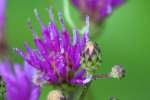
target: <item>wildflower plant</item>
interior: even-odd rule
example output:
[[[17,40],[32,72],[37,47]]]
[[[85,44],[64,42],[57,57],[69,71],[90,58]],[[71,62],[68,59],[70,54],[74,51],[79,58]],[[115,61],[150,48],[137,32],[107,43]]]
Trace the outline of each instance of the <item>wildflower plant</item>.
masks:
[[[44,23],[43,23],[37,10],[34,11],[37,19],[41,26],[42,38],[39,37],[33,28],[30,20],[28,24],[32,32],[34,39],[34,43],[36,47],[35,49],[31,49],[27,43],[23,44],[27,51],[23,52],[21,49],[15,48],[16,52],[21,55],[26,62],[32,66],[29,66],[35,68],[38,73],[33,79],[34,84],[41,86],[43,86],[45,83],[53,86],[58,88],[59,86],[59,91],[54,91],[56,92],[49,93],[48,100],[54,100],[49,98],[51,97],[49,96],[53,96],[53,93],[59,94],[64,96],[63,98],[67,99],[68,100],[74,100],[74,98],[70,99],[70,95],[71,96],[76,93],[74,89],[74,92],[70,91],[69,88],[73,88],[76,89],[77,87],[82,88],[83,88],[83,91],[79,97],[80,100],[82,100],[84,97],[86,93],[88,88],[92,82],[92,81],[97,79],[100,78],[110,78],[112,77],[117,78],[117,77],[121,78],[122,74],[123,74],[122,67],[117,67],[117,71],[114,67],[112,71],[116,71],[108,74],[97,74],[95,73],[101,65],[102,58],[101,57],[101,51],[98,45],[94,42],[90,40],[89,35],[89,17],[86,17],[86,29],[82,34],[80,37],[79,32],[77,29],[73,29],[73,37],[72,39],[70,34],[65,27],[63,18],[62,17],[61,13],[58,13],[59,20],[62,27],[61,31],[59,31],[54,21],[53,14],[51,9],[49,9],[49,14],[50,22],[47,27]],[[118,71],[119,68],[119,73]]]

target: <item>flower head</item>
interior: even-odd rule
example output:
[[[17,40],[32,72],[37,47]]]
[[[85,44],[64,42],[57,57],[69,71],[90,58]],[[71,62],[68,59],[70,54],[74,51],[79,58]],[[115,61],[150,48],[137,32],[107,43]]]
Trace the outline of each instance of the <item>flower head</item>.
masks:
[[[80,11],[83,15],[88,16],[86,15],[90,16],[91,20],[97,23],[97,22],[101,22],[105,17],[109,16],[112,12],[113,8],[117,7],[122,4],[124,0],[71,0],[72,4],[79,10],[80,10]]]
[[[42,22],[39,16],[39,14],[36,9],[35,12],[36,17],[40,24],[43,38],[41,40],[33,29],[31,25],[31,23],[29,23],[29,25],[32,31],[34,38],[34,42],[37,48],[35,49],[31,49],[27,43],[25,43],[25,47],[27,52],[23,52],[19,49],[16,49],[17,52],[30,64],[35,68],[42,72],[43,74],[43,79],[44,79],[50,83],[53,84],[65,83],[73,85],[83,85],[89,82],[91,78],[91,77],[88,73],[85,68],[81,67],[81,56],[87,42],[89,41],[88,36],[88,29],[84,32],[82,36],[79,36],[79,34],[77,30],[73,30],[73,39],[71,39],[71,37],[69,33],[66,29],[62,18],[61,13],[59,13],[59,19],[61,23],[60,24],[62,25],[62,29],[60,32],[57,28],[57,27],[54,22],[52,12],[50,9],[49,12],[50,22],[48,26],[45,26]],[[87,16],[86,20],[87,26],[89,26],[89,19]]]
[[[81,66],[86,68],[86,69],[89,73],[94,74],[95,72],[98,68],[99,67],[101,66],[102,58],[101,59],[102,54],[101,56],[101,51],[98,45],[97,44],[90,41],[88,42],[87,43],[84,50],[82,54],[81,62]]]
[[[112,68],[112,70],[110,74],[110,76],[114,78],[119,79],[123,78],[125,74],[125,71],[121,65],[114,65]]]
[[[40,92],[40,90],[39,86],[34,85],[32,82],[32,76],[34,72],[35,71],[31,69],[33,68],[28,67],[31,66],[26,63],[25,64],[23,70],[19,64],[15,64],[13,67],[14,67],[13,69],[11,65],[10,63],[6,61],[7,62],[1,62],[0,65],[0,74],[5,82],[6,86],[6,100],[38,100]]]

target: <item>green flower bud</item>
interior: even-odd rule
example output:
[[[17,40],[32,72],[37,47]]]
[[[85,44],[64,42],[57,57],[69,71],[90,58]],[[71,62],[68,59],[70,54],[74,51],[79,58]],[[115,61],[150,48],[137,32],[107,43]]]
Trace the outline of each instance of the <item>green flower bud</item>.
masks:
[[[5,98],[5,94],[6,90],[5,87],[5,83],[0,75],[0,100],[3,100]]]
[[[84,67],[89,73],[93,74],[97,68],[101,66],[102,59],[101,56],[101,51],[97,44],[94,42],[94,43],[90,41],[88,42],[87,42],[86,46],[82,54],[81,63],[82,69]]]

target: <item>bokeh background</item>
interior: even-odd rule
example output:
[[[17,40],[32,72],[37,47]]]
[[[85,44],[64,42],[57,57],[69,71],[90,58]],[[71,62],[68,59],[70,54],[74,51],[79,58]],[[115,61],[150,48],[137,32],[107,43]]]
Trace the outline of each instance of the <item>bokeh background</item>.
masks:
[[[105,27],[102,32],[103,34],[96,33],[96,36],[91,39],[95,40],[101,46],[103,54],[103,66],[97,71],[100,73],[109,72],[112,65],[117,64],[121,64],[125,67],[126,71],[126,76],[123,80],[107,79],[103,79],[93,82],[87,97],[85,100],[108,100],[112,96],[116,97],[120,100],[150,100],[150,4],[150,0],[128,0],[124,5],[117,9],[113,12],[112,16],[109,17],[105,23]],[[47,11],[45,9],[50,6],[54,8],[54,14],[57,15],[57,11],[63,10],[62,0],[7,0],[7,14],[6,32],[7,40],[10,47],[9,53],[8,54],[13,62],[23,62],[22,58],[15,54],[11,49],[16,47],[23,48],[24,41],[28,41],[31,46],[34,47],[33,43],[33,39],[30,31],[27,25],[27,18],[31,18],[36,31],[40,34],[40,28],[38,22],[37,22],[32,9],[36,8],[38,9],[45,24],[48,24],[49,20]],[[72,17],[76,23],[80,27],[81,20],[77,11],[72,6],[70,9]],[[45,86],[42,90],[41,100],[46,100],[46,96],[51,87]],[[72,32],[69,26],[70,33]],[[64,24],[68,26],[67,23]],[[60,27],[60,24],[57,25]]]

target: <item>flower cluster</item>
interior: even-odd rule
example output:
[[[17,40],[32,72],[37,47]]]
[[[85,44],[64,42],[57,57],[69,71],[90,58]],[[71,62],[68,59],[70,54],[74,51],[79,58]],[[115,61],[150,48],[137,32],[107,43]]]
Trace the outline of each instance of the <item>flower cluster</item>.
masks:
[[[15,64],[12,70],[12,65],[7,61],[5,61],[0,63],[0,74],[5,82],[6,88],[6,98],[4,99],[9,100],[39,100],[40,91],[40,87],[33,84],[32,79],[32,77],[34,73],[34,69],[31,68],[29,64],[25,63],[23,70],[19,64]]]
[[[97,22],[101,22],[105,17],[109,16],[112,12],[113,8],[115,8],[122,4],[124,1],[125,0],[71,0],[72,3],[77,9],[81,10],[80,11],[83,15],[88,16],[86,15],[90,16],[91,20],[97,23]]]
[[[92,76],[86,69],[86,66],[81,67],[81,57],[84,50],[89,40],[88,37],[89,18],[87,16],[86,21],[87,29],[83,34],[81,37],[76,29],[73,32],[73,39],[71,39],[71,37],[69,33],[64,26],[64,23],[61,15],[59,12],[59,17],[62,27],[61,33],[57,28],[57,27],[54,22],[52,12],[53,11],[49,10],[50,22],[48,26],[45,26],[42,22],[36,9],[35,12],[36,17],[40,24],[43,38],[41,40],[38,36],[33,29],[31,25],[31,23],[29,23],[31,29],[34,37],[34,42],[37,48],[35,49],[31,49],[27,43],[25,43],[25,47],[27,52],[21,52],[23,51],[19,49],[15,49],[26,61],[43,74],[43,79],[47,81],[52,84],[69,83],[67,84],[76,85],[83,85],[87,83],[91,80]]]

